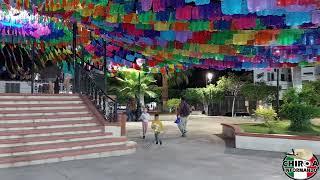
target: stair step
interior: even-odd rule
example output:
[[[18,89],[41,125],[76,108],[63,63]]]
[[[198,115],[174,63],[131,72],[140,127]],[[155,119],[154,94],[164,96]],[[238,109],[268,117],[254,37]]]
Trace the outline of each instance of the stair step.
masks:
[[[28,100],[52,100],[56,101],[57,99],[72,100],[80,100],[80,97],[78,96],[0,96],[0,100],[22,100],[26,101],[26,100],[30,101]]]
[[[25,146],[5,148],[0,148],[0,157],[16,156],[25,155],[38,154],[42,153],[55,152],[70,150],[74,150],[77,149],[77,150],[89,148],[104,147],[104,146],[121,145],[123,144],[128,140],[124,137],[120,137],[118,138],[107,138],[96,140],[90,140],[71,142],[66,142],[49,144]]]
[[[0,140],[0,147],[13,147],[24,146],[33,145],[48,144],[64,142],[70,142],[88,140],[95,140],[100,139],[111,138],[113,137],[111,132],[96,132],[96,133],[76,134],[69,135],[51,136],[38,137],[28,138],[7,139]]]
[[[7,93],[0,93],[0,99],[23,99],[21,98],[28,99],[53,99],[57,98],[62,99],[78,99],[80,98],[79,95],[75,95],[55,94],[23,94],[19,93],[15,94]]]
[[[123,155],[135,152],[136,148],[136,143],[132,142],[128,142],[126,137],[111,132],[105,132],[105,126],[99,124],[95,115],[79,95],[32,95],[0,94],[0,168],[24,166],[80,159],[96,158]]]
[[[84,102],[80,99],[43,99],[39,100],[35,99],[34,100],[22,99],[9,99],[11,100],[5,99],[0,99],[0,103],[1,105],[12,104],[46,104],[81,104]]]
[[[33,116],[40,116],[57,115],[65,115],[78,114],[76,115],[83,114],[89,114],[89,111],[86,109],[66,109],[64,110],[32,110],[14,111],[1,111],[0,113],[0,117],[16,117]]]
[[[56,115],[38,116],[33,116],[15,117],[5,117],[1,118],[0,123],[0,124],[5,123],[5,124],[12,123],[28,123],[47,122],[52,122],[65,121],[69,121],[88,120],[92,120],[95,118],[90,114],[83,114],[79,115],[77,114],[74,114],[70,115]]]
[[[75,127],[69,128],[49,129],[40,129],[32,130],[12,131],[6,131],[0,132],[0,139],[12,139],[26,137],[32,137],[51,136],[63,135],[78,134],[92,133],[99,132],[103,132],[103,127],[97,126],[93,126],[91,127]]]
[[[81,159],[88,159],[105,157],[116,156],[124,155],[133,153],[136,149],[136,143],[132,142],[128,142],[124,145],[105,146],[101,147],[89,148],[78,150],[69,150],[58,152],[46,153],[30,155],[20,156],[6,157],[0,158],[0,168],[15,167],[32,165],[58,162],[74,160]]]
[[[80,127],[93,126],[98,125],[98,124],[91,120],[85,121],[81,121],[67,121],[49,122],[30,123],[21,123],[11,124],[13,123],[5,124],[0,124],[0,132],[3,131],[22,130],[42,129],[59,128],[76,127]]]
[[[86,108],[85,104],[4,104],[0,104],[0,112],[3,111],[8,111],[25,110],[51,110],[68,109],[86,109]]]

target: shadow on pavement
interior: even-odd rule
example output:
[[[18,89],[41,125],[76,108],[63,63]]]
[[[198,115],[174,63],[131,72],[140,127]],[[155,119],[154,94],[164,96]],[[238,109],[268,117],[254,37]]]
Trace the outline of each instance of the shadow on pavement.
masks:
[[[235,148],[235,140],[231,138],[227,138],[225,137],[221,134],[213,134],[218,137],[224,141],[226,147],[229,148]]]

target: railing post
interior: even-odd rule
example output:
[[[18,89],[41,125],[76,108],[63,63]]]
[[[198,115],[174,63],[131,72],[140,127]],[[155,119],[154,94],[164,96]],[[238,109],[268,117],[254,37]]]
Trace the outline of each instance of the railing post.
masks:
[[[91,84],[90,87],[91,91],[90,89],[90,96],[93,101],[94,97],[94,91],[93,82],[89,83]]]
[[[106,97],[107,96],[103,95],[103,107],[102,111],[103,109],[103,114],[106,115],[106,103],[107,105],[106,101]]]
[[[101,95],[102,96],[103,93],[99,91],[99,108],[100,112],[102,109],[102,105],[101,107],[102,103],[101,101],[102,101]]]
[[[31,60],[31,92],[33,95],[34,91],[34,86],[35,82],[34,79],[35,81],[34,72],[35,74],[34,70],[35,56],[35,41],[33,38],[32,43],[32,53],[31,57],[32,55]]]
[[[107,72],[108,68],[107,55],[107,51],[106,47],[107,45],[106,40],[103,41],[104,49],[103,47],[104,51],[104,69],[103,67],[104,73],[104,91],[107,95],[107,74],[108,70]]]
[[[97,105],[97,89],[94,89],[94,100],[96,107]]]
[[[117,112],[118,106],[118,102],[116,98],[114,106],[114,113],[113,111],[114,115],[114,121],[117,122],[118,122],[118,110]]]
[[[76,47],[77,41],[76,43],[77,29],[77,22],[74,22],[73,25],[73,42],[72,46],[73,60],[74,73],[73,86],[73,94],[79,92],[79,86],[78,88],[79,84],[77,83],[81,82],[79,80],[79,70],[78,66],[76,62]]]

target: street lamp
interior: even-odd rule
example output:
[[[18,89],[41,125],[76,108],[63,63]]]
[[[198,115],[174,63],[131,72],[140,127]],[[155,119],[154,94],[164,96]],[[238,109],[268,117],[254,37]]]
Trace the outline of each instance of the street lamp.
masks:
[[[141,102],[140,98],[141,98],[140,96],[141,92],[140,94],[141,88],[141,76],[140,71],[139,69],[138,84],[139,82],[138,90],[138,94],[137,101],[138,99],[137,106],[137,120],[140,116],[142,111],[141,108]],[[143,65],[145,60],[141,58],[137,58],[136,61],[136,63],[139,67],[140,69]]]
[[[214,74],[210,72],[209,71],[206,75],[206,88],[209,82],[210,84],[214,76]],[[209,115],[209,110],[212,109],[208,107],[211,106],[212,106],[211,99],[212,101],[212,92],[210,87],[209,92],[209,102],[207,108],[207,112]]]
[[[213,73],[210,72],[206,74],[206,87],[208,84],[208,82],[210,82],[210,84],[213,78]]]

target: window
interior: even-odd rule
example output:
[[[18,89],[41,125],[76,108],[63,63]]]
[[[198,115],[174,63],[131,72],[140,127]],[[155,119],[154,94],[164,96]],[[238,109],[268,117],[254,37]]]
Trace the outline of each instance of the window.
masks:
[[[5,86],[5,93],[20,93],[20,83],[6,83]]]
[[[313,75],[315,73],[311,72],[306,72],[302,74],[306,75]]]
[[[285,74],[281,74],[281,81],[285,81]]]
[[[275,81],[274,73],[271,73],[271,81]]]
[[[267,81],[271,81],[271,73],[269,71],[267,74]]]
[[[288,82],[292,82],[292,75],[290,74],[288,74]]]

